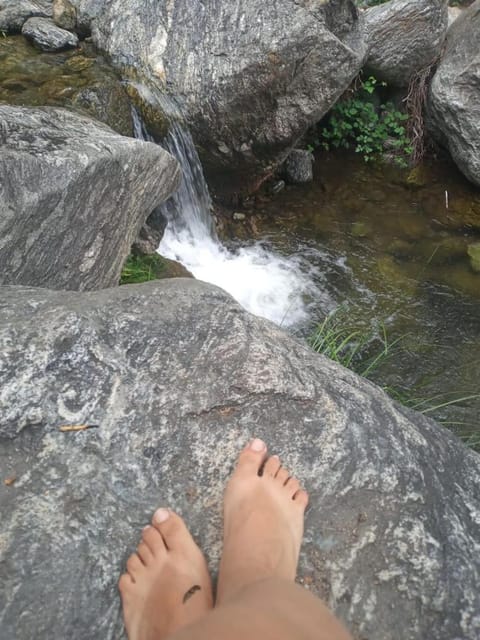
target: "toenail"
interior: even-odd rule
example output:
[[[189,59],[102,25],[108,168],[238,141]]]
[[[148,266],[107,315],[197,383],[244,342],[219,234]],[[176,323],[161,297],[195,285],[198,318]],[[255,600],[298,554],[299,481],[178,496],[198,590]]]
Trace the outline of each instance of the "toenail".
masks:
[[[150,525],[146,525],[143,529],[143,531],[146,531],[151,528]]]
[[[266,447],[265,443],[261,440],[257,438],[256,438],[251,441],[250,446],[251,450],[256,451],[254,452],[259,452],[263,451]]]
[[[170,514],[169,510],[164,508],[159,508],[155,513],[153,518],[155,522],[159,524],[164,522],[169,518]]]

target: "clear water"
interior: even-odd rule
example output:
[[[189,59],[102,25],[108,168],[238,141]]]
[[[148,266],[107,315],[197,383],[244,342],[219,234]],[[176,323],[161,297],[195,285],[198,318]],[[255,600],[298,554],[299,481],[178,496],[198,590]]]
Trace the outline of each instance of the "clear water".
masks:
[[[385,325],[390,342],[401,338],[399,346],[375,373],[375,381],[382,386],[394,388],[414,404],[416,398],[420,403],[419,408],[451,427],[467,439],[480,443],[480,275],[470,267],[467,246],[480,240],[480,191],[468,183],[450,163],[438,161],[426,167],[420,183],[411,184],[406,173],[397,170],[373,168],[351,156],[327,154],[317,158],[315,182],[307,187],[292,187],[252,211],[251,230],[277,251],[300,254],[311,264],[317,286],[326,295],[309,303],[310,322],[301,329],[305,336],[329,312],[338,307],[346,308],[348,321],[353,328],[371,330]],[[238,234],[232,222],[228,231],[231,236]],[[477,396],[451,404],[446,403],[468,396]]]

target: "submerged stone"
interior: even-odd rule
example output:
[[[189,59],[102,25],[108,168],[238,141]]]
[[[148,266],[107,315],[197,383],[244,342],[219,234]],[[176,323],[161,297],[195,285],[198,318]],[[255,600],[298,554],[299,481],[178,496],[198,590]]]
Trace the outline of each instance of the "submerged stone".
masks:
[[[478,243],[473,243],[469,245],[467,251],[470,259],[470,263],[471,267],[476,273],[480,273],[480,242],[476,242]]]
[[[366,237],[370,235],[372,230],[368,222],[362,221],[355,221],[352,225],[351,229],[351,233],[353,237],[361,238]]]
[[[54,52],[70,48],[74,48],[78,46],[79,41],[77,35],[59,27],[51,20],[47,18],[29,18],[22,27],[22,34],[34,44],[39,49],[46,52]]]
[[[38,51],[21,36],[12,36],[0,39],[0,63],[2,71],[0,82],[0,101],[23,106],[61,106],[76,110],[107,124],[119,133],[132,136],[131,106],[126,93],[119,79],[115,73],[87,43],[81,43],[80,49],[58,52],[54,54]]]

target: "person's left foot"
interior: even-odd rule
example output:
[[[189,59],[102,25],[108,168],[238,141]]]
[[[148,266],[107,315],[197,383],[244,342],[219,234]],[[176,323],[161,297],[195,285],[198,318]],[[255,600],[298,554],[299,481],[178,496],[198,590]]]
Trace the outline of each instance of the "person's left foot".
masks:
[[[213,600],[211,582],[204,556],[194,541],[181,518],[176,514],[166,509],[160,509],[153,515],[152,524],[143,530],[142,539],[135,553],[127,560],[127,572],[120,577],[119,588],[121,594],[124,620],[129,640],[161,640],[204,615],[213,607]]]

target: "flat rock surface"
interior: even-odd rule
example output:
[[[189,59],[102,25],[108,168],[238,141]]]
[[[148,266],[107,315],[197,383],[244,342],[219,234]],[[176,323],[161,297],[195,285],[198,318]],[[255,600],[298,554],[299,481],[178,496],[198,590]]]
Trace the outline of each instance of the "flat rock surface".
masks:
[[[428,126],[435,137],[447,147],[457,165],[464,175],[476,185],[480,186],[480,0],[477,0],[456,19],[449,30],[444,55],[432,81],[428,102]]]
[[[180,174],[178,163],[166,152],[156,145],[121,136],[94,120],[62,109],[48,108],[26,108],[0,105],[0,284],[20,284],[58,289],[84,290],[113,286],[118,283],[122,266],[140,229],[153,209],[169,197],[178,185]]]
[[[180,279],[88,293],[62,292],[6,286],[0,290],[0,467],[4,476],[17,479],[8,486],[0,482],[1,530],[0,625],[5,638],[47,640],[124,638],[116,582],[138,540],[140,531],[158,505],[169,505],[185,516],[215,571],[221,546],[221,495],[239,448],[253,435],[261,436],[298,476],[311,494],[298,579],[327,601],[359,640],[479,639],[480,628],[480,458],[444,428],[390,400],[380,389],[315,353],[269,323],[246,313],[224,291],[197,281]],[[78,433],[62,433],[57,429],[64,424],[91,423],[99,427]]]
[[[75,48],[79,42],[77,35],[58,26],[50,18],[35,17],[27,19],[22,28],[22,34],[38,48],[43,51],[50,52],[58,51],[69,48]]]

